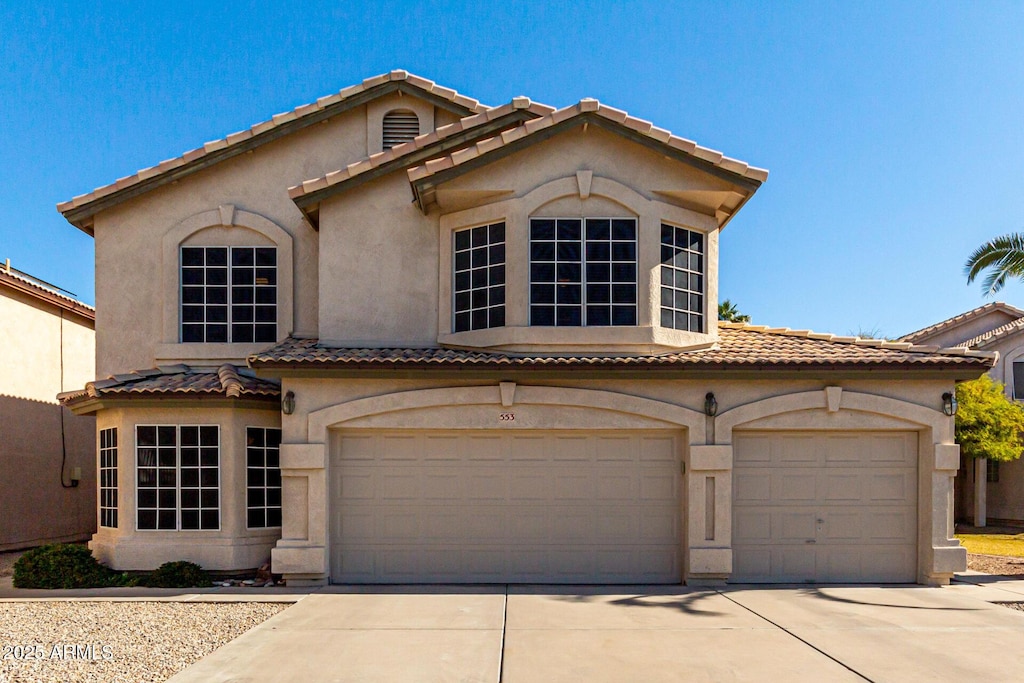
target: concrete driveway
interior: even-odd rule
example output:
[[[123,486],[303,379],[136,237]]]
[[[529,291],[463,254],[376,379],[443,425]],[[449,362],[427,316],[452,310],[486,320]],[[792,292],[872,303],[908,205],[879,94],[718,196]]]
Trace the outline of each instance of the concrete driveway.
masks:
[[[1014,582],[984,584],[983,579],[946,588],[835,586],[776,588],[732,586],[719,590],[678,587],[423,587],[355,588],[333,587],[311,595],[172,678],[173,683],[229,681],[446,681],[502,683],[549,681],[901,681],[1020,681],[1024,676],[1024,613],[992,603],[1024,601],[1024,586]]]

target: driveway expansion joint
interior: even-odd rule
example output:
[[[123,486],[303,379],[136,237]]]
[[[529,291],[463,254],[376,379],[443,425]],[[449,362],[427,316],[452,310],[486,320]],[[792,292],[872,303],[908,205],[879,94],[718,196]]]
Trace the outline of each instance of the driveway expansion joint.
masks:
[[[771,620],[749,607],[737,601],[723,591],[718,590],[719,595],[761,619],[839,665],[865,681],[872,683],[877,683],[862,673],[796,634],[792,631],[778,623]]]

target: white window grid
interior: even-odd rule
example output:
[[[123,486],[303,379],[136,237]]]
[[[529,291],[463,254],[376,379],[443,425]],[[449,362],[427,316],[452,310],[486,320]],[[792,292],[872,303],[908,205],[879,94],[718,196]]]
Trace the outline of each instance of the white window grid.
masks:
[[[704,308],[706,298],[704,288],[704,235],[699,232],[662,223],[661,230],[661,296],[660,321],[662,327],[704,333]]]
[[[280,452],[281,429],[256,427],[247,427],[246,434],[247,520],[247,529],[280,527],[282,523]]]
[[[456,332],[500,327],[505,325],[506,268],[506,231],[504,221],[455,231],[452,238],[453,260],[453,272],[452,329]]]
[[[182,246],[180,253],[180,295],[179,299],[180,341],[184,343],[273,343],[277,336],[277,247],[259,246]]]
[[[587,217],[589,218],[534,218],[530,220],[530,324],[538,326],[633,326],[637,324],[638,246],[637,220],[632,218]],[[537,237],[538,230],[551,229],[550,237]]]
[[[142,531],[211,531],[220,529],[220,429],[218,425],[148,425],[136,425],[136,529]],[[143,439],[144,430],[151,430],[152,438]]]
[[[100,515],[99,526],[109,528],[118,528],[118,484],[117,480],[118,468],[118,442],[117,427],[100,430],[99,435],[100,446],[99,451],[99,509]]]

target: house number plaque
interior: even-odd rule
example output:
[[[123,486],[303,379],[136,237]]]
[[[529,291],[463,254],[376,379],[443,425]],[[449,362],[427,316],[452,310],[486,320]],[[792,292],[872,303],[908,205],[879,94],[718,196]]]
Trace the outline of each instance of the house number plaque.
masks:
[[[511,421],[515,421],[516,418],[515,413],[509,412],[499,413],[499,421],[506,422]]]

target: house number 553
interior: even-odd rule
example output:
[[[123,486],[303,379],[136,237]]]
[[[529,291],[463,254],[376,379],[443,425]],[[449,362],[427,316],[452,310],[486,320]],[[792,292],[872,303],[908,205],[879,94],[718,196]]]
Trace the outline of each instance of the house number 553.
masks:
[[[499,413],[499,421],[513,421],[516,419],[514,413],[509,412],[505,413]]]

